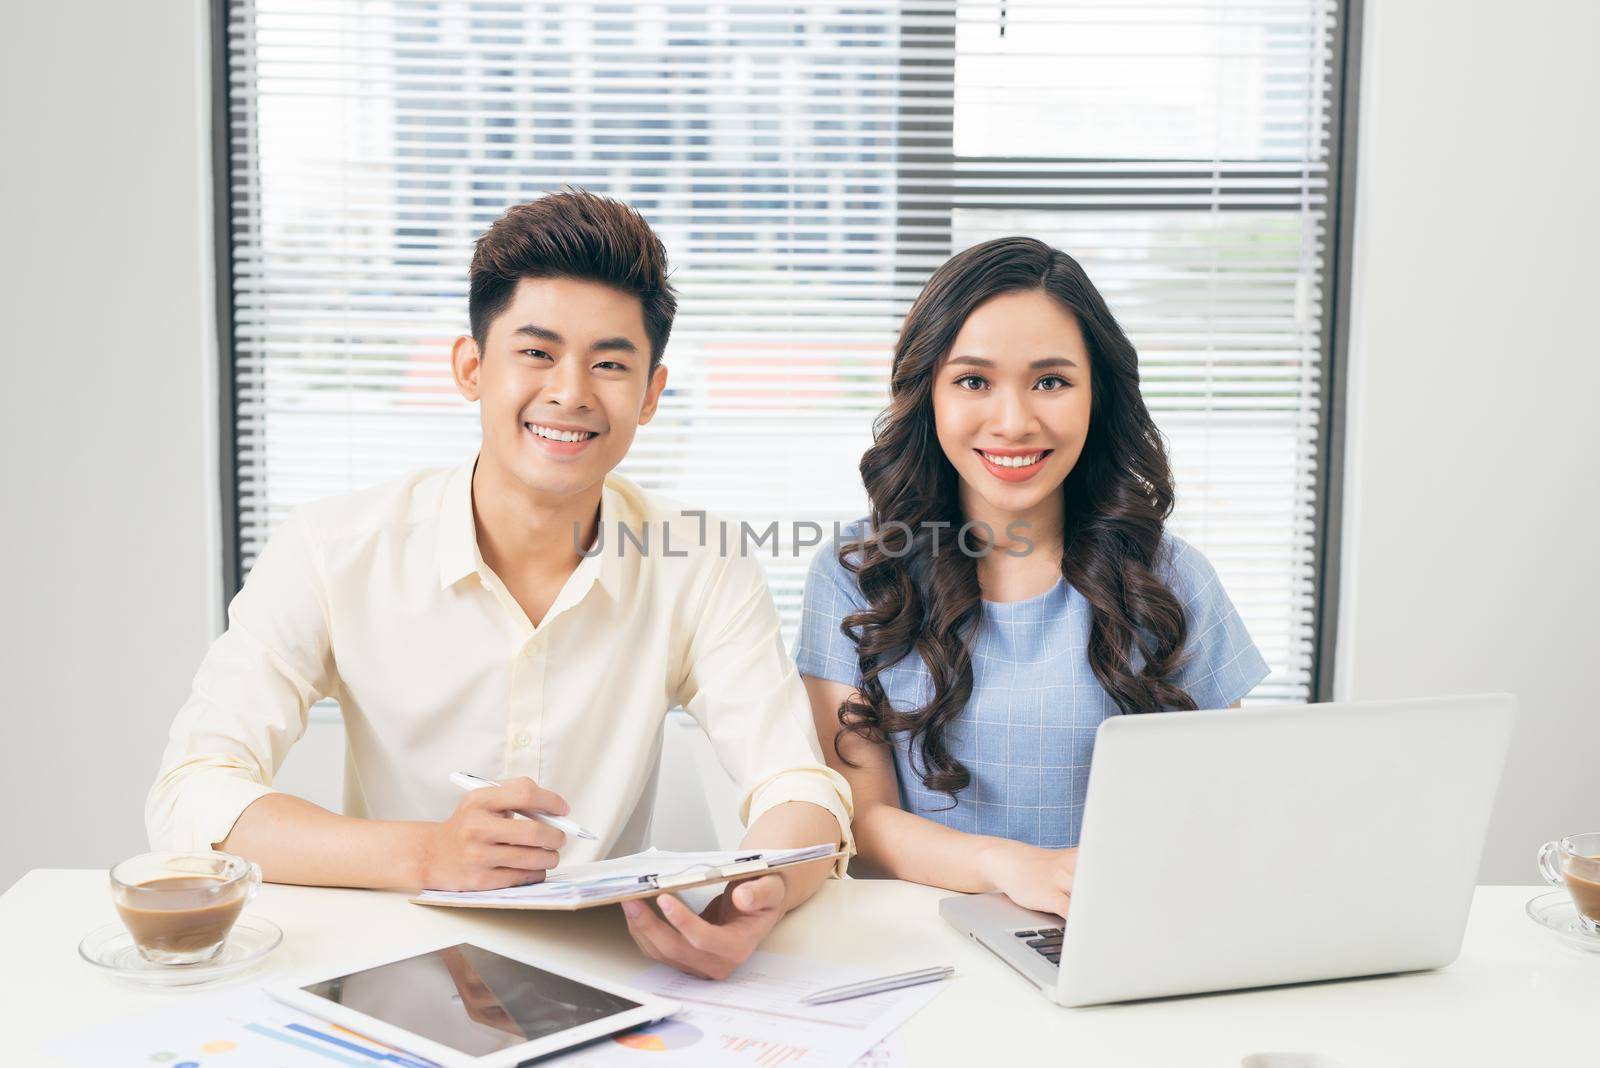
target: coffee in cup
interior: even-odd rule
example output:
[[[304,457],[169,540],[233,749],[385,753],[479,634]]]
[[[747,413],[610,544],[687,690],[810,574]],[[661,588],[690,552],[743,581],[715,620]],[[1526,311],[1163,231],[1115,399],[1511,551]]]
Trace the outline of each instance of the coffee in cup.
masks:
[[[1591,934],[1600,936],[1600,831],[1568,836],[1557,841],[1547,843],[1539,850],[1538,863],[1541,874],[1550,885],[1567,890],[1573,901],[1581,924]]]
[[[142,957],[154,963],[178,965],[200,963],[214,958],[223,948],[229,931],[261,883],[260,868],[242,858],[214,851],[147,853],[116,865],[110,873],[114,904]]]

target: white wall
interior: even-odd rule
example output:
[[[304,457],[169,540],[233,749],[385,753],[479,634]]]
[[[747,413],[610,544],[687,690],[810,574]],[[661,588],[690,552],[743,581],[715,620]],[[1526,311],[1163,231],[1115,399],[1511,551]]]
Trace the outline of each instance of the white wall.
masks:
[[[6,344],[0,409],[0,807],[0,890],[33,866],[103,866],[145,848],[141,809],[167,730],[220,614],[211,440],[205,423],[216,396],[211,370],[209,238],[201,232],[209,183],[202,128],[201,5],[195,0],[150,4],[100,0],[0,4],[0,324]]]
[[[1595,688],[1597,582],[1600,358],[1593,326],[1600,258],[1600,85],[1594,60],[1600,41],[1600,7],[1591,0],[1368,0],[1361,92],[1347,525],[1338,689],[1343,695],[1366,698],[1503,690],[1517,694],[1522,711],[1483,866],[1484,881],[1532,883],[1534,850],[1549,837],[1600,828],[1600,727]]]

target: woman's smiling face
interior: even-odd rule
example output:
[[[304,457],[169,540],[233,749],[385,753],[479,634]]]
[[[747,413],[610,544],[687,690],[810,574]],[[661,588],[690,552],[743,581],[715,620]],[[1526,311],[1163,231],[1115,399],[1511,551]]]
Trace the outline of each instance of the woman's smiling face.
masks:
[[[1042,289],[1001,294],[983,302],[969,315],[936,374],[932,397],[937,436],[943,451],[960,476],[966,513],[982,510],[992,519],[1027,515],[1059,490],[1078,460],[1088,433],[1092,400],[1090,357],[1075,315]]]

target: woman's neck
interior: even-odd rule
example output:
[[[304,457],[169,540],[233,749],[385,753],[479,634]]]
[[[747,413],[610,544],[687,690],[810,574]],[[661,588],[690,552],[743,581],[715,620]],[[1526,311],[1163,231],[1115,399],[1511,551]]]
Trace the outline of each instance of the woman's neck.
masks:
[[[962,511],[967,523],[984,523],[993,533],[995,551],[1032,554],[1043,553],[1058,561],[1063,547],[1064,508],[1064,493],[1060,487],[1026,511],[1014,511],[997,507],[963,483],[960,490]]]
[[[1024,600],[1049,592],[1060,578],[1063,550],[1064,496],[1060,488],[1024,512],[999,509],[963,484],[962,489],[963,514],[968,522],[986,524],[993,533],[994,541],[989,552],[978,560],[979,583],[984,599],[999,602]]]

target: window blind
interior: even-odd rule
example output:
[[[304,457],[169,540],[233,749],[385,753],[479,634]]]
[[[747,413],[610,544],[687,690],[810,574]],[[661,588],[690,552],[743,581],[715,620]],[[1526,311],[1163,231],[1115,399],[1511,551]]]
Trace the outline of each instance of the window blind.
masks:
[[[1040,2],[563,3],[496,0],[231,0],[227,32],[238,544],[245,569],[291,506],[469,456],[478,438],[476,411],[455,394],[447,370],[450,340],[466,330],[466,270],[473,240],[509,205],[573,184],[635,204],[666,242],[681,306],[668,350],[669,394],[620,470],[645,486],[780,536],[764,559],[791,640],[810,552],[805,521],[828,528],[866,513],[857,464],[885,398],[889,360],[900,321],[927,275],[953,252],[996,235],[1029,233],[1073,253],[1096,281],[1139,349],[1147,402],[1170,441],[1180,499],[1172,526],[1211,558],[1274,672],[1255,696],[1304,700],[1310,691],[1314,620],[1313,561],[1329,189],[1329,113],[1335,0]]]

